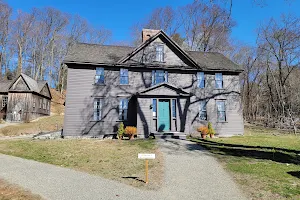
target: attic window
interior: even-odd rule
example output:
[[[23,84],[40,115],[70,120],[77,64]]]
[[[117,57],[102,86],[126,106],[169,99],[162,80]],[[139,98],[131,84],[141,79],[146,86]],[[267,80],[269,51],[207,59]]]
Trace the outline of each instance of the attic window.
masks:
[[[156,47],[156,61],[159,62],[164,62],[164,46],[161,44],[157,44]]]

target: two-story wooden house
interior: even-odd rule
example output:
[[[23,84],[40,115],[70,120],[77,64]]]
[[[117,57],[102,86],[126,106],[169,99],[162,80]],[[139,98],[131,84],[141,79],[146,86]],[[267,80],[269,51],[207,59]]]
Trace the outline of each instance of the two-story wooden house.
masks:
[[[74,46],[66,57],[64,62],[68,67],[68,73],[64,132],[64,136],[98,136],[116,133],[120,121],[127,125],[136,126],[138,131],[138,137],[148,137],[150,133],[165,132],[181,132],[186,134],[195,132],[197,127],[206,124],[210,121],[220,136],[227,136],[243,134],[244,130],[240,92],[239,74],[243,71],[241,67],[219,53],[207,53],[195,51],[185,51],[181,48],[169,37],[163,31],[144,29],[142,34],[143,38],[143,43],[137,47],[99,45],[79,43]]]
[[[25,122],[33,120],[39,117],[44,116],[50,115],[51,103],[51,99],[52,99],[49,87],[47,81],[36,81],[27,75],[22,73],[17,77],[13,80],[0,81],[0,119],[3,119],[9,122]]]

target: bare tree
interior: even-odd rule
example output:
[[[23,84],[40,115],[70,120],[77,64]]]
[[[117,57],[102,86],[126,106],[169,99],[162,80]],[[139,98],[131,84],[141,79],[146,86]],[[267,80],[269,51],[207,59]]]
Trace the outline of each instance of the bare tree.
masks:
[[[210,51],[216,51],[220,52],[225,51],[229,44],[229,35],[233,26],[235,25],[234,21],[231,18],[227,10],[222,8],[216,4],[206,4],[200,1],[196,1],[191,4],[186,5],[182,8],[180,13],[186,42],[191,50]]]
[[[12,12],[12,9],[7,5],[9,4],[2,3],[0,0],[0,80],[2,77],[2,71],[4,66],[5,68],[5,73],[6,71],[5,63],[8,58],[7,53],[8,55],[8,47],[9,29],[9,23]]]
[[[14,30],[13,28],[14,34],[14,40],[16,41],[17,49],[18,64],[17,69],[17,74],[19,74],[22,72],[23,62],[24,50],[25,52],[28,42],[28,37],[31,30],[32,32],[32,27],[35,21],[36,13],[34,9],[31,13],[26,13],[18,10],[17,17],[13,22]]]

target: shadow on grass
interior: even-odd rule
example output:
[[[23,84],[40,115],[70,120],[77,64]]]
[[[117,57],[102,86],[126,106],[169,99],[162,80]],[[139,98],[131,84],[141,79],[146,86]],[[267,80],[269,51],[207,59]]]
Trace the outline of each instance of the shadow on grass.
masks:
[[[126,176],[128,177],[123,177],[121,178],[128,179],[133,179],[140,182],[145,183],[145,181],[138,178],[139,177],[130,176]]]
[[[295,177],[300,179],[300,171],[290,171],[288,172],[287,173]]]
[[[218,142],[205,140],[201,139],[192,139],[192,141],[197,142],[194,144],[189,144],[187,148],[190,150],[194,150],[195,149],[194,145],[200,145],[215,154],[232,156],[241,157],[245,157],[259,159],[270,160],[282,163],[291,163],[299,165],[300,163],[300,156],[296,155],[300,152],[298,151],[280,148],[265,147],[259,146],[238,145],[222,143]]]

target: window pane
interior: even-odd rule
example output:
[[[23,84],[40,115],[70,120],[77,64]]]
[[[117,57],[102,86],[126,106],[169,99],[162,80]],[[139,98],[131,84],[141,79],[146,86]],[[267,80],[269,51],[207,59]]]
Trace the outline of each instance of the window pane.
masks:
[[[164,49],[163,45],[160,45],[156,46],[156,61],[161,62],[163,62],[164,58],[163,57],[163,49]]]
[[[104,68],[98,67],[96,69],[96,75],[104,75]]]
[[[101,120],[102,116],[102,99],[100,99],[96,98],[95,100],[94,98],[94,120]]]
[[[174,99],[172,99],[172,117],[175,118],[176,118],[176,100]]]
[[[218,121],[226,121],[226,117],[225,112],[221,111],[219,111],[218,114]]]
[[[121,76],[120,79],[120,84],[128,84],[129,82],[128,77]]]
[[[154,117],[158,116],[156,115],[157,111],[157,99],[153,99],[152,106],[153,113],[153,117]]]
[[[225,111],[225,102],[223,101],[217,101],[217,110],[220,111]]]
[[[119,119],[122,120],[127,120],[127,116],[128,104],[128,99],[121,99],[119,105]]]
[[[199,72],[197,73],[198,85],[199,88],[204,88],[205,86],[205,79],[204,72]]]
[[[203,101],[200,101],[200,103],[199,116],[200,120],[207,120],[207,114],[206,110],[207,108],[206,107],[207,103],[204,99]]]
[[[207,115],[206,111],[201,111],[199,115],[201,121],[202,120],[207,120]]]
[[[215,76],[215,80],[216,88],[219,89],[223,88],[223,80],[222,73],[216,73]]]
[[[218,80],[222,80],[222,73],[216,73],[215,75],[215,79]]]
[[[218,121],[226,121],[226,114],[225,105],[225,101],[219,101],[215,102],[217,103],[217,109]]]

